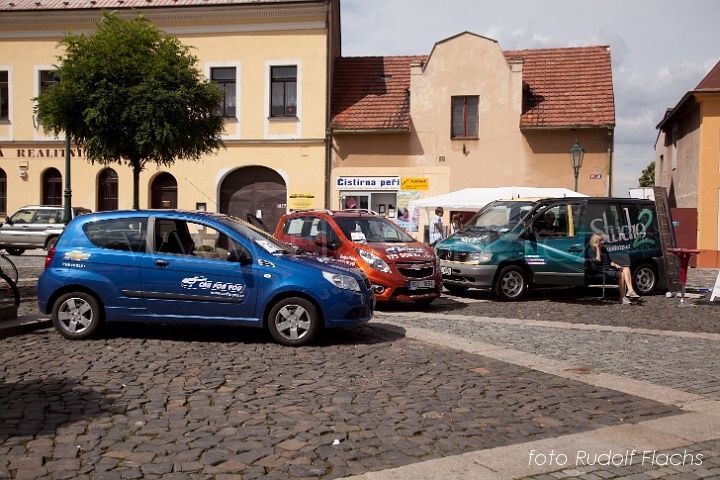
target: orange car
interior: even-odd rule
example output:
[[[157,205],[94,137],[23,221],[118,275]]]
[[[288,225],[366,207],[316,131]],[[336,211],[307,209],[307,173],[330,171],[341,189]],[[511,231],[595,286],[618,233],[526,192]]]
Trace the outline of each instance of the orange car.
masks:
[[[414,239],[390,220],[373,212],[362,210],[344,210],[340,211],[314,210],[296,212],[283,216],[276,227],[275,237],[294,246],[298,251],[332,258],[361,269],[367,274],[372,284],[372,288],[378,301],[413,301],[423,304],[428,304],[441,295],[441,277],[438,267],[439,262],[431,247]]]

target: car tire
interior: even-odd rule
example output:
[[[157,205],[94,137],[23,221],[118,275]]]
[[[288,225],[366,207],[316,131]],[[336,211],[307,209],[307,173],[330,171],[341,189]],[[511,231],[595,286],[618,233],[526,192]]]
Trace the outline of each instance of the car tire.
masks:
[[[494,291],[497,297],[504,301],[515,301],[521,299],[525,294],[527,290],[527,280],[525,272],[521,267],[514,265],[508,265],[501,270],[496,279],[494,287]]]
[[[275,340],[282,345],[293,346],[303,346],[309,344],[317,335],[320,330],[320,317],[316,308],[311,302],[305,299],[296,297],[290,297],[278,301],[270,311],[267,321],[268,329]]]
[[[11,248],[6,248],[7,253],[11,255],[16,256],[22,255],[25,251],[25,249],[23,248],[15,248],[9,247]]]
[[[448,292],[454,295],[460,295],[468,291],[469,287],[464,286],[460,285],[450,284],[445,284],[444,282],[443,286]]]
[[[61,296],[54,302],[51,316],[54,327],[60,334],[66,338],[74,340],[85,339],[90,337],[98,331],[100,326],[104,320],[104,312],[96,298],[89,294],[82,292],[72,292]]]
[[[45,248],[48,251],[52,249],[55,245],[57,243],[58,237],[51,237],[47,242]]]
[[[657,287],[658,283],[658,275],[657,270],[652,264],[640,264],[634,271],[632,277],[634,290],[641,295],[649,295],[653,293]]]

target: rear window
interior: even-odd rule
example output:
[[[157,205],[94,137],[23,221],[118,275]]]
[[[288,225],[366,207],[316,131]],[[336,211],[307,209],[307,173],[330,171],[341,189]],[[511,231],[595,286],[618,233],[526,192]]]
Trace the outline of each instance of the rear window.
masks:
[[[140,252],[145,251],[145,247],[147,228],[147,218],[128,218],[126,219],[117,219],[103,220],[85,224],[83,228],[84,233],[92,244],[100,248],[125,251]]]

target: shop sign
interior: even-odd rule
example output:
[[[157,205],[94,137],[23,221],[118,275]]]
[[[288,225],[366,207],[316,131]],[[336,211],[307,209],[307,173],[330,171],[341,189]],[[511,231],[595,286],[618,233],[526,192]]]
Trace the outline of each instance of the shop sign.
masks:
[[[4,148],[0,147],[0,157],[4,158],[13,155],[18,158],[65,158],[65,148]],[[78,148],[70,148],[70,157],[78,157],[83,156],[84,152]]]
[[[596,173],[598,174],[591,174],[589,175],[589,179],[602,179],[602,174]]]
[[[421,177],[419,178],[402,178],[402,190],[428,190],[429,186],[429,179],[426,177]]]
[[[288,205],[290,210],[304,210],[311,209],[315,207],[315,197],[314,193],[308,192],[294,192],[289,194],[289,203]]]
[[[354,177],[351,176],[347,177],[339,177],[336,181],[336,190],[393,190],[395,191],[401,189],[401,182],[399,177],[374,177],[358,176]]]

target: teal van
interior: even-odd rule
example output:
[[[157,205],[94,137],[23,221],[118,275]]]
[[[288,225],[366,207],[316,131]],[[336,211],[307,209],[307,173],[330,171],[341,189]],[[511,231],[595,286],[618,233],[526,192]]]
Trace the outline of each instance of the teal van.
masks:
[[[655,203],[647,199],[573,197],[573,198],[519,199],[492,202],[484,207],[456,233],[436,245],[435,249],[440,261],[443,285],[451,293],[461,293],[470,288],[491,289],[500,299],[511,301],[521,299],[529,288],[547,286],[579,286],[596,283],[597,279],[587,274],[588,244],[593,233],[603,234],[606,247],[614,262],[631,267],[634,290],[642,295],[651,294],[658,286],[664,267]]]

